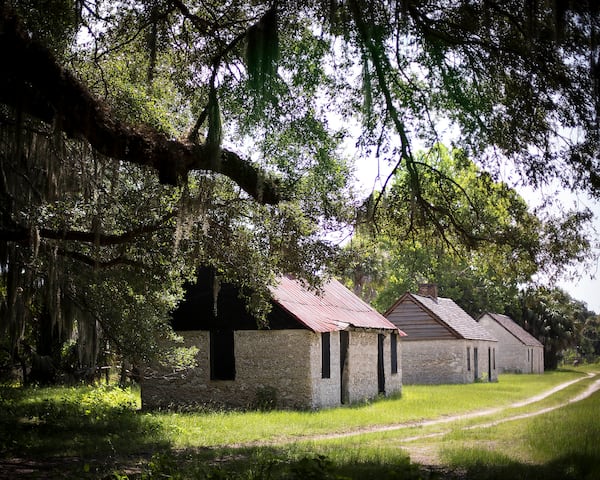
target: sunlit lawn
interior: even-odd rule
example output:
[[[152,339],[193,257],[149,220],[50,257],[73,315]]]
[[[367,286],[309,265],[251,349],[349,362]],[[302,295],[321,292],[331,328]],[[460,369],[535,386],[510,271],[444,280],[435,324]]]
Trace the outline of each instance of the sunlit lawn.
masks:
[[[378,401],[352,407],[331,409],[314,412],[275,411],[269,412],[216,412],[199,415],[195,413],[159,413],[154,415],[155,420],[161,424],[166,434],[176,447],[182,448],[189,446],[210,446],[295,439],[307,436],[346,432],[358,429],[385,425],[406,423],[506,405],[547,390],[560,383],[583,376],[579,372],[550,372],[543,375],[528,376],[524,375],[502,375],[499,382],[464,385],[406,386],[400,398],[382,399]]]
[[[119,472],[119,465],[139,456],[143,461],[146,478],[262,478],[421,478],[423,474],[412,465],[403,446],[407,437],[439,431],[440,426],[414,427],[335,439],[319,439],[320,436],[434,419],[485,409],[492,409],[508,405],[548,390],[556,385],[578,378],[583,380],[533,406],[493,413],[484,418],[453,423],[453,430],[428,442],[447,446],[441,450],[444,461],[451,465],[465,465],[475,474],[482,472],[474,466],[555,462],[559,451],[571,456],[578,446],[576,435],[569,439],[560,436],[560,426],[564,419],[581,427],[590,446],[600,445],[600,438],[594,422],[589,421],[600,402],[591,400],[518,424],[528,426],[525,430],[508,422],[489,429],[470,430],[468,434],[458,428],[474,423],[500,418],[506,411],[525,412],[538,406],[556,404],[584,389],[589,381],[582,372],[560,371],[537,375],[501,375],[498,383],[478,383],[469,385],[405,386],[402,397],[383,399],[349,407],[315,411],[227,412],[223,411],[171,412],[147,412],[139,410],[139,390],[110,387],[45,388],[27,389],[0,386],[0,452],[2,457],[54,458],[68,456],[81,458],[89,477],[94,471],[106,474],[107,457],[111,459],[111,468]],[[224,467],[228,472],[222,477],[213,476]],[[537,437],[546,439],[547,444],[538,443]],[[538,435],[547,429],[552,435]],[[90,462],[96,465],[96,469],[87,467]],[[564,417],[566,411],[575,417]]]
[[[600,393],[596,393],[592,397],[539,416],[501,424],[493,427],[453,433],[439,440],[444,463],[467,470],[471,479],[486,478],[527,478],[548,480],[553,479],[600,479]]]

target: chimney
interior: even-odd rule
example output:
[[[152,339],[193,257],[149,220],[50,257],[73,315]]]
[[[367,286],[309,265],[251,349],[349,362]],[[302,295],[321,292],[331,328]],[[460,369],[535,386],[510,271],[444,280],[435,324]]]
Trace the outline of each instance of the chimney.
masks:
[[[432,298],[433,300],[437,301],[438,293],[438,289],[437,284],[433,283],[423,283],[419,284],[418,295]]]

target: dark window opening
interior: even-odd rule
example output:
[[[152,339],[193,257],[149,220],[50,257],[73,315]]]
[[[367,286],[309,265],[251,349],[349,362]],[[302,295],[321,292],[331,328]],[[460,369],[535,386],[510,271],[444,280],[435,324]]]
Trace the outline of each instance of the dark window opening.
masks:
[[[470,347],[467,347],[467,371],[471,371],[471,362],[470,351]]]
[[[210,332],[210,376],[211,380],[235,380],[236,373],[235,364],[234,333],[232,330],[216,330]]]
[[[321,340],[322,362],[322,378],[330,378],[331,374],[330,343],[330,332],[326,332],[321,334]]]
[[[390,337],[390,344],[391,366],[391,373],[393,374],[397,374],[398,372],[397,348],[397,335],[393,332]]]

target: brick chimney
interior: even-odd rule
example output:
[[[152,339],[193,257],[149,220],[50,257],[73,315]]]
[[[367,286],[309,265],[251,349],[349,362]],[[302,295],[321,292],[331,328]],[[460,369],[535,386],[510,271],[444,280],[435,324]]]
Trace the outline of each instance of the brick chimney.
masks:
[[[423,283],[419,284],[418,291],[418,295],[432,298],[433,300],[437,301],[438,295],[438,289],[437,284],[433,283]]]

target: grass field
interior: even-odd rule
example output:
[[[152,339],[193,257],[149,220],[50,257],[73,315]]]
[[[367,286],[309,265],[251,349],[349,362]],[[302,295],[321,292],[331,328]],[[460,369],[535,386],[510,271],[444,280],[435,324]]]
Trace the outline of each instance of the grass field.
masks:
[[[600,418],[600,394],[561,408],[556,407],[585,389],[592,382],[580,371],[550,372],[540,376],[502,375],[499,382],[440,386],[406,386],[402,397],[385,399],[350,407],[311,412],[274,411],[266,412],[144,412],[139,410],[139,393],[135,388],[93,387],[30,389],[0,386],[0,454],[5,463],[14,467],[11,459],[20,458],[26,466],[31,458],[46,465],[43,478],[137,478],[237,478],[241,479],[380,478],[508,478],[600,478]],[[543,400],[519,407],[511,407],[513,403],[549,390],[554,386],[575,379],[581,380]],[[541,408],[556,408],[547,414],[507,422],[511,416],[528,414]],[[425,471],[409,459],[442,465]],[[488,412],[475,417],[471,413],[482,410]],[[483,426],[495,421],[504,421],[494,426]]]

